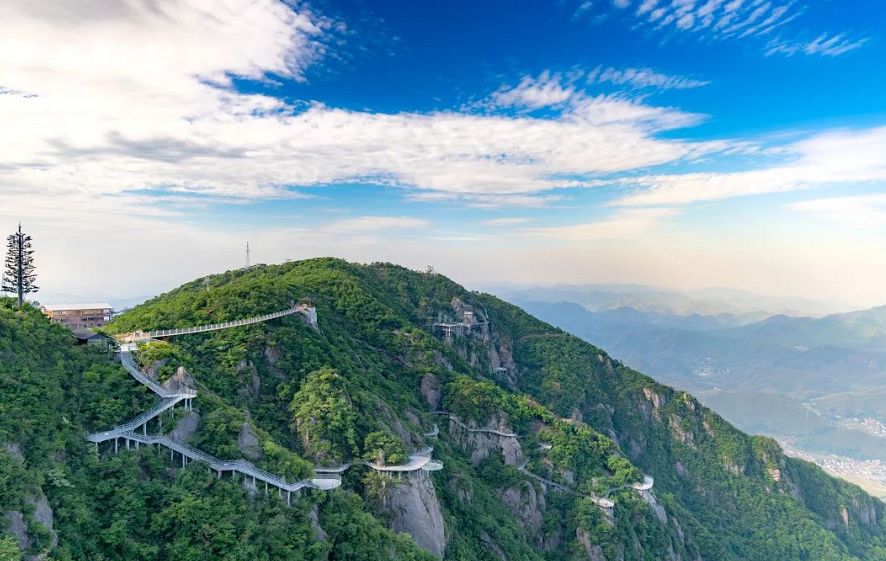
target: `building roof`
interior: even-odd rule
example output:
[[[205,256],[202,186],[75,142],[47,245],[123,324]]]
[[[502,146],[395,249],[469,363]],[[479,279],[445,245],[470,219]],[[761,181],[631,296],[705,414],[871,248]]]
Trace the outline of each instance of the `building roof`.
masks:
[[[81,329],[79,330],[73,330],[72,333],[78,340],[105,339],[109,338],[108,336],[103,334],[88,330]]]
[[[114,309],[109,303],[84,303],[82,304],[48,304],[43,306],[46,310],[55,311],[65,311],[93,309]]]

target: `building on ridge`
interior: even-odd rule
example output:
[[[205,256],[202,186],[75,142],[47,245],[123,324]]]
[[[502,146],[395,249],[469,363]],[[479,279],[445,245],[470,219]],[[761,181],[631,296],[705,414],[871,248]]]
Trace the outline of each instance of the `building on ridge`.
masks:
[[[81,330],[105,326],[110,320],[113,312],[112,305],[105,303],[86,303],[84,304],[70,304],[48,305],[43,306],[44,313],[50,318],[51,322],[63,325],[73,330]]]

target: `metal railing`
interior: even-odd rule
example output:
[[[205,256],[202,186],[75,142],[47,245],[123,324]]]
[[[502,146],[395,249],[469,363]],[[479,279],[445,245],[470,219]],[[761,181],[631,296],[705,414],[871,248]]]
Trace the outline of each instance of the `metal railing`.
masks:
[[[437,415],[447,416],[450,420],[463,429],[469,432],[476,433],[483,433],[492,434],[503,437],[515,438],[519,435],[515,433],[503,431],[495,429],[485,428],[472,428],[463,423],[456,415],[443,411],[436,411]]]
[[[223,471],[236,472],[290,493],[305,488],[331,490],[341,485],[341,473],[353,466],[349,463],[338,466],[314,469],[317,476],[291,483],[281,476],[264,470],[245,460],[222,460],[196,448],[162,435],[136,433],[138,427],[146,428],[148,422],[181,401],[196,398],[197,392],[188,388],[177,391],[167,389],[142,371],[133,358],[132,351],[138,342],[164,337],[211,331],[258,323],[297,313],[305,313],[311,319],[313,308],[302,303],[290,309],[246,319],[192,327],[146,332],[140,331],[116,335],[116,339],[120,344],[119,359],[125,370],[139,382],[161,397],[161,401],[129,421],[107,431],[89,434],[86,439],[97,445],[101,442],[122,438],[133,442],[166,447],[173,453],[178,452],[184,458],[205,463],[220,476]],[[436,471],[442,468],[442,462],[431,460],[432,447],[409,456],[409,460],[405,465],[391,466],[377,466],[368,462],[361,463],[379,471],[403,472],[421,470]]]
[[[334,488],[340,485],[341,480],[340,476],[328,476],[320,478],[309,478],[290,483],[283,477],[264,470],[245,460],[222,460],[196,448],[161,435],[145,435],[131,434],[126,438],[145,444],[163,446],[193,461],[199,461],[205,463],[213,470],[220,473],[225,471],[236,472],[251,478],[256,481],[262,481],[281,490],[291,492],[306,488],[322,488],[326,490]],[[319,485],[314,480],[327,482]]]
[[[188,327],[147,331],[138,331],[118,334],[114,337],[120,342],[136,342],[159,338],[207,332],[260,323],[298,313],[310,315],[312,307],[303,304],[299,304],[291,308],[268,314],[239,320],[235,320],[219,323]]]
[[[135,362],[129,349],[121,347],[119,355],[121,363],[130,375],[161,397],[168,398],[180,396],[189,398],[196,397],[196,392],[192,390],[178,391],[172,391],[165,388],[144,373]]]

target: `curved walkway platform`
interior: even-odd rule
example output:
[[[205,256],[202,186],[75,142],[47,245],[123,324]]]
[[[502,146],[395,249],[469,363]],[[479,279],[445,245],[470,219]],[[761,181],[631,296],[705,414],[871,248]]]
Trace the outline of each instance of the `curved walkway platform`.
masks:
[[[626,486],[638,491],[647,491],[653,489],[654,479],[650,476],[644,474],[642,482],[636,482],[607,490],[606,496],[602,497],[582,494],[569,487],[555,482],[533,473],[526,468],[527,462],[517,467],[518,471],[541,482],[545,485],[566,493],[587,498],[603,508],[610,509],[616,504],[607,496],[614,492]],[[435,414],[446,416],[459,427],[469,432],[478,433],[485,433],[510,438],[520,438],[516,433],[502,431],[495,429],[478,429],[469,427],[453,414],[445,411],[437,410]],[[542,443],[539,450],[546,451],[551,449],[552,445],[548,443]]]
[[[479,428],[471,428],[462,422],[458,417],[451,413],[443,411],[435,411],[436,414],[446,416],[457,425],[468,432],[477,433],[483,433],[492,434],[503,437],[515,438],[519,437],[516,433],[508,432],[495,429]]]
[[[138,381],[150,389],[162,398],[172,398],[176,397],[191,398],[196,397],[196,391],[190,389],[186,389],[179,391],[174,391],[166,389],[144,373],[140,369],[133,358],[131,352],[136,349],[134,344],[127,344],[120,347],[119,358],[121,363],[125,370]]]
[[[266,471],[245,460],[221,460],[205,452],[162,435],[144,435],[132,434],[125,437],[143,444],[161,446],[169,449],[171,453],[178,453],[183,459],[184,464],[187,460],[204,462],[221,477],[223,472],[239,473],[246,477],[252,478],[254,484],[259,481],[263,482],[282,491],[291,492],[307,488],[313,488],[323,490],[330,490],[341,486],[341,477],[332,475],[306,479],[291,483],[281,476]]]
[[[261,480],[267,493],[269,487],[277,488],[281,497],[285,491],[287,504],[291,504],[291,493],[307,488],[325,491],[335,489],[341,485],[341,473],[352,467],[351,463],[333,467],[315,469],[316,477],[290,483],[284,477],[266,471],[245,460],[222,460],[194,447],[171,439],[161,434],[148,434],[147,427],[148,423],[179,403],[184,402],[186,410],[190,410],[192,401],[197,395],[196,391],[188,388],[173,390],[165,388],[139,368],[132,355],[138,343],[159,338],[212,331],[254,324],[298,313],[306,315],[312,324],[316,326],[316,311],[314,307],[301,304],[293,308],[274,313],[242,320],[179,329],[129,333],[118,335],[116,339],[120,343],[119,359],[125,370],[140,383],[161,397],[161,401],[129,421],[107,431],[88,434],[86,439],[97,446],[103,442],[114,440],[114,452],[118,450],[119,439],[124,439],[127,450],[133,442],[136,449],[142,444],[169,449],[171,460],[178,452],[184,467],[189,460],[203,462],[220,477],[224,472],[239,473],[245,478],[251,478],[254,487]],[[430,472],[442,469],[443,463],[431,459],[432,447],[409,455],[409,460],[406,464],[381,466],[368,462],[359,463],[380,472],[400,474],[419,471]],[[138,429],[142,429],[142,434],[138,434]]]

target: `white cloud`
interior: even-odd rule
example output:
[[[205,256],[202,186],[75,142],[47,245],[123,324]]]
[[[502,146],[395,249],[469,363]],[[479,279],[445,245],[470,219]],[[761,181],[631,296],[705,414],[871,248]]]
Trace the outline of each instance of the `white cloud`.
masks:
[[[562,121],[590,125],[628,126],[649,133],[691,126],[703,120],[703,115],[688,113],[675,108],[646,105],[621,94],[605,94],[591,95],[575,85],[583,77],[588,84],[608,82],[636,87],[656,86],[661,88],[670,87],[693,87],[688,79],[663,75],[647,70],[628,69],[624,71],[597,68],[586,75],[581,71],[575,71],[566,76],[548,71],[542,72],[538,77],[526,76],[515,87],[503,87],[493,94],[486,105],[491,108],[516,107],[531,111],[543,108],[557,108],[562,114]],[[707,148],[714,146],[708,143]]]
[[[524,224],[532,220],[530,218],[522,217],[503,217],[499,218],[491,219],[481,221],[480,224],[493,227],[504,227]]]
[[[494,209],[506,207],[541,208],[552,202],[563,200],[562,195],[552,194],[493,194],[457,193],[438,191],[418,191],[406,194],[406,200],[414,202],[448,202],[475,208]]]
[[[648,68],[626,68],[621,70],[610,67],[606,68],[599,67],[589,73],[587,79],[588,83],[611,83],[617,85],[626,85],[636,88],[679,89],[689,89],[709,85],[709,81],[701,80],[679,76],[674,76],[660,73]]]
[[[810,41],[792,41],[774,40],[767,44],[766,55],[781,54],[791,56],[800,53],[808,55],[818,55],[832,57],[838,56],[862,47],[869,39],[865,37],[853,39],[842,33],[831,35],[827,33],[823,33]]]
[[[431,223],[426,220],[407,216],[363,216],[333,222],[323,227],[323,231],[338,233],[371,232],[405,229],[417,229],[429,227]]]
[[[581,241],[627,239],[636,239],[649,235],[664,219],[676,215],[678,210],[669,208],[644,208],[640,209],[624,209],[607,218],[594,222],[558,227],[531,228],[525,229],[524,233],[545,238],[567,241]]]
[[[524,76],[515,87],[503,87],[491,96],[491,101],[493,105],[501,107],[518,107],[532,109],[562,105],[574,98],[578,93],[573,84],[563,82],[562,75],[545,71],[537,77]]]
[[[820,198],[803,201],[789,205],[791,210],[807,213],[812,213],[828,219],[843,222],[854,226],[865,227],[875,227],[886,228],[886,193],[876,194]]]
[[[886,127],[865,130],[828,132],[782,147],[783,161],[777,165],[754,170],[728,173],[693,173],[646,176],[622,180],[624,184],[636,185],[643,190],[617,200],[617,205],[674,205],[759,194],[789,191],[830,184],[855,184],[871,182],[886,182]]]
[[[110,10],[99,0],[51,5],[20,0],[0,6],[0,112],[4,115],[4,134],[0,142],[0,208],[16,208],[16,193],[31,193],[36,203],[50,196],[59,202],[115,196],[122,213],[145,199],[132,193],[145,189],[229,200],[291,196],[291,186],[317,186],[355,180],[410,188],[425,193],[462,197],[479,206],[539,204],[548,196],[539,192],[582,184],[583,178],[662,164],[723,148],[722,143],[693,143],[655,138],[656,131],[694,124],[698,116],[612,96],[590,97],[575,91],[566,78],[547,73],[494,95],[502,102],[534,107],[565,103],[563,112],[545,118],[460,112],[382,114],[338,109],[312,102],[298,109],[270,96],[239,93],[232,88],[231,75],[259,80],[304,79],[305,70],[323,56],[328,34],[336,34],[341,25],[306,10],[273,0],[233,0],[221,7],[212,2],[131,2]]]
[[[678,32],[695,33],[701,37],[721,40],[768,36],[803,14],[806,6],[793,0],[673,0],[662,2],[655,0],[644,0],[634,14],[654,29],[672,28]],[[793,42],[778,40],[770,41],[766,47],[766,55],[777,53],[791,55],[799,53],[835,56],[861,47],[868,39],[850,39],[843,33],[832,34],[823,33],[815,39],[807,42]]]
[[[639,16],[643,15],[652,11],[658,3],[658,0],[643,0],[639,7],[638,6],[637,15]]]

